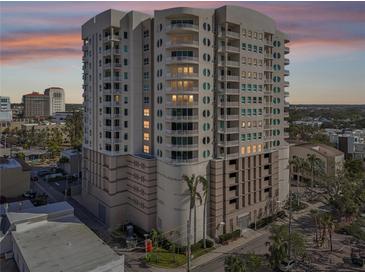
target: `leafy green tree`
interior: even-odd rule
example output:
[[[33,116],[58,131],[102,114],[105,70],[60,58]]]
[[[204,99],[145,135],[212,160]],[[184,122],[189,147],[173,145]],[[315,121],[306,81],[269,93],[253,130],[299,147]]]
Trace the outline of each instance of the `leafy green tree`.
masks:
[[[71,146],[76,149],[80,149],[82,145],[83,129],[83,116],[81,112],[72,112],[74,113],[70,116],[66,118],[66,129],[67,135],[70,141]]]
[[[297,173],[297,193],[296,198],[297,196],[297,203],[299,207],[299,187],[300,177],[307,168],[308,170],[308,164],[304,159],[297,157],[290,160],[289,165],[293,166],[292,167],[290,170],[291,172],[293,171]],[[291,175],[290,177],[292,177]]]
[[[225,267],[225,271],[228,272],[254,272],[259,271],[260,267],[261,267],[262,263],[261,257],[258,256],[252,253],[245,255],[232,255],[225,257],[224,265]]]
[[[288,227],[285,225],[272,225],[270,232],[271,232],[270,241],[271,241],[269,249],[270,255],[269,260],[271,265],[273,269],[277,269],[282,261],[287,260],[289,254],[288,250],[289,246],[289,236]],[[291,248],[290,255],[291,253],[291,258],[297,259],[305,256],[306,251],[305,248],[305,242],[304,238],[302,234],[298,232],[293,232],[290,234]]]
[[[63,141],[63,136],[61,131],[57,128],[53,128],[48,136],[48,139],[47,144],[48,150],[51,154],[52,158],[54,158],[59,155]]]
[[[364,171],[363,162],[360,160],[346,160],[344,164],[344,166],[347,176],[350,180],[360,180],[364,179]]]

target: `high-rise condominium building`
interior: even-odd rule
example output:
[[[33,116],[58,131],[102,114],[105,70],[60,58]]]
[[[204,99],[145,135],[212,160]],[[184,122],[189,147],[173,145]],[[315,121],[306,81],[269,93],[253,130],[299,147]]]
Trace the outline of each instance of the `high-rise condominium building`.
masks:
[[[47,96],[49,96],[49,111],[51,116],[52,116],[57,112],[65,112],[65,94],[63,89],[58,87],[51,87],[46,89],[45,88],[44,94]]]
[[[49,97],[43,94],[41,94],[37,92],[33,92],[22,96],[22,102],[23,100],[24,109],[23,116],[26,118],[43,118],[49,116]]]
[[[288,194],[288,161],[289,153],[285,130],[287,126],[288,108],[285,76],[290,73],[284,68],[290,61],[284,57],[290,50],[285,46],[289,39],[276,28],[275,22],[267,16],[246,8],[230,6],[215,9],[176,8],[156,11],[153,17],[137,12],[106,11],[89,20],[82,27],[83,50],[85,126],[83,152],[83,186],[82,199],[91,211],[110,227],[131,222],[146,230],[153,228],[163,231],[180,231],[176,240],[183,241],[189,212],[189,192],[182,176],[201,175],[209,180],[207,220],[208,232],[211,236],[246,226],[277,211]],[[196,235],[202,238],[203,206],[197,203],[196,214]]]

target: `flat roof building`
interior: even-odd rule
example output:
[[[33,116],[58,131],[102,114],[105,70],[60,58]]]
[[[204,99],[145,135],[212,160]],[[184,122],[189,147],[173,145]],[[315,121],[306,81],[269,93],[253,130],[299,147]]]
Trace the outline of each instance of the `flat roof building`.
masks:
[[[124,256],[119,256],[74,215],[73,207],[66,202],[60,202],[39,207],[29,207],[6,213],[6,223],[8,224],[3,226],[3,236],[1,239],[1,255],[6,254],[13,253],[13,257],[20,271],[41,272],[71,272],[108,271],[119,272],[124,271]]]
[[[24,105],[24,109],[23,116],[26,118],[43,118],[48,117],[50,113],[49,108],[49,96],[44,95],[37,92],[33,92],[22,96],[24,97],[22,99]]]

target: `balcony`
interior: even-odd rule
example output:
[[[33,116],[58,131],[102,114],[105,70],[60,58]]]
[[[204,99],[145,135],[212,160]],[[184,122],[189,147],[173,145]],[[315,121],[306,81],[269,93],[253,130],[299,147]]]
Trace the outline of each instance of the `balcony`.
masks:
[[[103,53],[104,56],[107,56],[111,55],[111,49],[106,49],[108,50],[104,50]]]
[[[272,59],[272,54],[270,53],[264,53],[264,58],[268,59]]]
[[[168,80],[189,79],[198,80],[199,76],[198,73],[177,73],[175,74],[171,73],[167,73],[166,75],[166,79]]]
[[[179,135],[196,135],[200,132],[196,129],[194,130],[165,130],[166,135],[178,136]]]
[[[285,97],[289,97],[290,95],[291,94],[287,91],[285,91],[284,94]]]
[[[112,64],[113,63],[104,63],[103,66],[103,68],[110,69]]]
[[[226,61],[225,64],[226,66],[231,67],[240,67],[240,65],[239,61]]]
[[[166,87],[165,90],[166,93],[172,93],[170,92],[177,93],[195,93],[199,92],[199,88],[197,87],[187,87],[184,89],[177,88],[171,87]]]
[[[289,54],[290,52],[290,51],[289,47],[285,47],[284,50],[284,54]]]
[[[166,48],[170,48],[183,47],[199,47],[199,42],[197,41],[168,41],[166,44]]]
[[[104,37],[104,42],[113,41],[119,41],[119,36],[114,34],[110,35]]]
[[[220,81],[224,81],[239,82],[240,80],[240,76],[236,75],[220,75],[219,77],[218,75],[218,80]]]
[[[289,112],[284,112],[283,114],[284,118],[287,117],[289,117]]]
[[[284,70],[284,76],[289,76],[290,74],[289,70]]]
[[[166,144],[166,148],[167,147],[174,150],[183,150],[192,149],[190,150],[198,149],[199,146],[198,143],[194,144],[173,144],[169,143],[171,144]]]
[[[88,51],[88,45],[83,45],[82,48],[83,51]]]
[[[272,66],[265,66],[265,71],[272,71],[272,69],[273,71]]]
[[[239,144],[239,140],[233,140],[231,141],[218,141],[218,145],[223,146],[238,146]]]
[[[285,58],[284,61],[284,65],[289,65],[290,63],[289,59]]]
[[[218,103],[218,107],[231,107],[238,108],[240,106],[240,102],[236,101],[238,102],[234,102],[232,101],[230,102],[220,102]]]
[[[193,163],[198,162],[198,158],[197,157],[192,159],[174,159],[170,157],[166,157],[168,158],[166,159],[172,163]]]
[[[228,37],[235,38],[239,39],[240,38],[240,34],[239,32],[229,31],[225,31],[225,35]]]
[[[267,46],[272,46],[272,40],[264,39],[264,45]]]
[[[120,55],[120,53],[119,48],[114,48],[113,51],[114,54],[119,55]]]
[[[166,59],[166,63],[168,64],[179,63],[198,63],[199,61],[198,57],[190,56],[177,56],[173,57],[169,57]]]
[[[168,32],[175,31],[186,30],[190,31],[194,31],[198,32],[199,30],[199,26],[194,24],[180,23],[178,24],[171,24],[166,26],[166,31]]]
[[[166,115],[165,118],[168,121],[199,121],[199,117],[198,115],[190,116],[178,116]]]
[[[284,81],[284,87],[289,87],[289,82],[288,81]]]
[[[272,79],[265,79],[264,82],[264,84],[272,84],[273,80],[272,82]]]
[[[233,114],[231,115],[218,115],[218,119],[221,120],[239,120],[239,115],[237,114]]]
[[[199,102],[195,101],[197,102],[182,103],[181,101],[181,103],[177,102],[166,102],[166,107],[173,108],[186,108],[197,107],[199,106]]]
[[[218,132],[221,133],[239,133],[239,127],[231,127],[227,128],[218,128]]]

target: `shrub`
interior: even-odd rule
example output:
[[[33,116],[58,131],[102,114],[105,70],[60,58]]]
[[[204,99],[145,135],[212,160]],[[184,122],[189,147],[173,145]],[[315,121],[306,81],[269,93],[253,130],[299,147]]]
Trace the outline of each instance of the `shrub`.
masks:
[[[241,230],[239,229],[236,230],[230,233],[226,233],[219,236],[220,243],[221,242],[225,242],[230,240],[234,240],[238,238],[239,237],[240,237]]]

